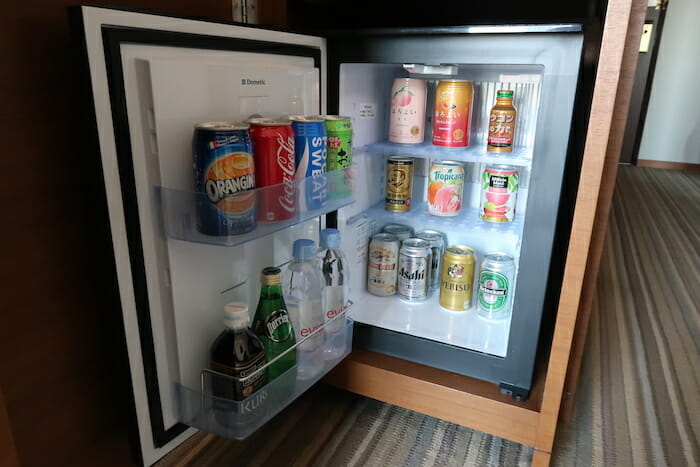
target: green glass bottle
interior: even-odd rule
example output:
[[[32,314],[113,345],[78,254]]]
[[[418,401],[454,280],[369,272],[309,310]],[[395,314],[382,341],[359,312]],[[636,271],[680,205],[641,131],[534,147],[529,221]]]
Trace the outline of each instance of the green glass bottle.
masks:
[[[265,349],[266,359],[269,362],[290,348],[295,346],[295,337],[290,317],[283,297],[281,283],[281,270],[276,267],[268,267],[262,270],[261,285],[261,292],[253,323],[253,330],[262,342]],[[296,364],[296,349],[292,349],[268,368],[267,372],[269,381],[284,373]]]

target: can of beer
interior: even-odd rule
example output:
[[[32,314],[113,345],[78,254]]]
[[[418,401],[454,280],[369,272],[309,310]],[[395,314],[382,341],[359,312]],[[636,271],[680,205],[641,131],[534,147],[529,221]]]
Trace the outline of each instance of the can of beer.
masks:
[[[488,138],[487,143],[487,152],[506,153],[512,152],[517,111],[513,105],[513,90],[499,90],[497,93],[497,99],[495,104],[490,113]]]
[[[408,225],[392,223],[393,224],[386,224],[382,229],[383,232],[390,233],[397,236],[400,242],[402,242],[407,239],[413,237],[413,229]]]
[[[300,201],[303,201],[306,210],[309,211],[323,208],[327,200],[326,162],[327,156],[327,140],[324,120],[319,117],[290,116],[295,139],[296,177],[303,194],[300,194]]]
[[[453,245],[447,247],[443,256],[439,302],[443,308],[454,311],[464,311],[470,309],[472,300],[475,265],[475,251],[470,247],[462,245]]]
[[[324,115],[319,117],[324,118],[327,137],[327,172],[329,172],[329,186],[328,195],[330,199],[338,199],[348,197],[351,193],[351,189],[349,176],[344,170],[352,165],[352,140],[353,134],[352,123],[350,117],[331,115]]]
[[[414,166],[413,159],[409,157],[397,156],[391,156],[387,161],[386,184],[385,205],[385,209],[389,211],[400,212],[410,211],[412,196],[412,186]]]
[[[427,88],[425,80],[410,78],[396,78],[393,83],[391,94],[389,138],[390,142],[415,144],[423,142],[424,138]]]
[[[221,122],[208,122],[195,125],[193,140],[194,191],[198,193],[196,201],[196,219],[197,229],[203,234],[221,236],[242,234],[256,229],[256,192],[251,192],[256,186],[256,173],[251,142],[247,130],[249,125]]]
[[[486,254],[481,264],[478,285],[477,299],[478,305],[478,314],[486,319],[497,320],[507,318],[511,312],[511,290],[515,277],[515,265],[513,257],[499,252]]]
[[[402,299],[413,302],[422,301],[429,297],[430,290],[430,273],[432,262],[432,254],[430,245],[427,241],[416,238],[409,238],[403,242],[399,254],[397,288],[397,292]]]
[[[464,181],[464,166],[461,162],[449,161],[434,161],[429,169],[428,184],[428,213],[438,216],[455,216],[459,214],[462,204]]]
[[[486,167],[482,175],[481,216],[483,220],[493,222],[511,222],[514,220],[519,182],[519,173],[517,167],[506,165],[492,165]]]
[[[439,82],[436,90],[432,141],[434,145],[450,147],[465,147],[470,145],[471,115],[474,89],[472,81],[456,80],[444,80]]]
[[[427,241],[430,246],[432,254],[430,276],[430,291],[434,291],[440,288],[440,279],[442,258],[445,250],[445,241],[442,233],[435,230],[423,230],[415,234],[415,237]]]
[[[290,121],[264,118],[256,118],[248,121],[256,167],[256,184],[257,188],[270,187],[259,191],[258,220],[271,222],[292,219],[296,214],[296,200],[297,196],[295,178],[296,168],[294,146],[294,136]]]
[[[374,235],[369,243],[367,288],[370,293],[379,296],[389,296],[396,293],[397,273],[398,269],[399,243],[398,238],[394,235],[386,233],[380,233]]]

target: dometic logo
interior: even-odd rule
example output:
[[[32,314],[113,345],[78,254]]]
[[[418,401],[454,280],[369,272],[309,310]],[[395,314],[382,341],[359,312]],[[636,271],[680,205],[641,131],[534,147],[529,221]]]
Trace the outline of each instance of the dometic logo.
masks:
[[[264,79],[257,80],[253,80],[245,78],[244,78],[242,79],[241,80],[241,85],[266,85],[266,83]]]

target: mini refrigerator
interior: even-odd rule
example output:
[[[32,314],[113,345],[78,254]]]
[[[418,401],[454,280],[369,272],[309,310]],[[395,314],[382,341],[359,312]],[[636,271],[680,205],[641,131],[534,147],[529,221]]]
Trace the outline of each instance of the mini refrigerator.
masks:
[[[494,383],[517,399],[526,399],[531,386],[546,296],[557,293],[562,281],[549,278],[581,60],[583,40],[580,24],[468,26],[439,28],[363,29],[316,37],[263,28],[87,6],[74,9],[84,44],[95,122],[109,216],[142,463],[149,466],[198,430],[243,440],[314,384],[355,348],[362,348]],[[284,222],[258,222],[256,230],[244,234],[215,236],[201,234],[196,227],[197,200],[203,195],[194,190],[192,142],[194,125],[206,121],[240,122],[252,117],[281,117],[296,115],[337,114],[350,117],[353,128],[353,164],[346,169],[325,173],[330,186],[341,186],[344,196],[330,197],[321,208],[307,209],[300,202],[295,216]],[[303,237],[317,241],[321,227],[338,226],[350,273],[348,309],[336,345],[343,350],[337,358],[323,361],[316,377],[299,381],[293,371],[282,375],[243,401],[226,400],[211,392],[220,376],[209,370],[209,347],[222,328],[223,304],[245,300],[254,311],[260,289],[260,271],[267,266],[286,267],[294,240]],[[395,296],[378,297],[366,290],[369,239],[388,222],[441,231],[448,243],[468,245],[476,251],[476,277],[483,254],[499,251],[515,258],[509,317],[498,321],[482,319],[474,308],[456,313],[439,307],[437,292],[424,302],[409,303]],[[431,144],[429,129],[423,144],[398,144],[387,141],[392,81],[401,76],[426,80],[428,92],[427,130],[431,127],[431,97],[440,79],[470,80],[474,87],[470,147],[450,150]],[[514,222],[494,223],[482,221],[479,210],[484,168],[495,163],[516,166],[520,177]],[[463,208],[455,218],[427,214],[427,176],[431,161],[454,160],[464,164]],[[499,155],[486,151],[489,112],[499,89],[513,90],[518,116],[513,153]],[[396,155],[414,158],[413,204],[409,212],[389,212],[384,209],[387,158]],[[258,198],[270,195],[278,186],[255,188]],[[305,179],[297,179],[297,193],[303,190]]]

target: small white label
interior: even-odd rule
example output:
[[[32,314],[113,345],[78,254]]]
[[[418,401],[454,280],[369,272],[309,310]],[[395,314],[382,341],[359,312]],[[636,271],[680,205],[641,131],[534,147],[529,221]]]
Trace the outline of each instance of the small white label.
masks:
[[[376,118],[376,103],[363,103],[359,105],[359,118]]]

